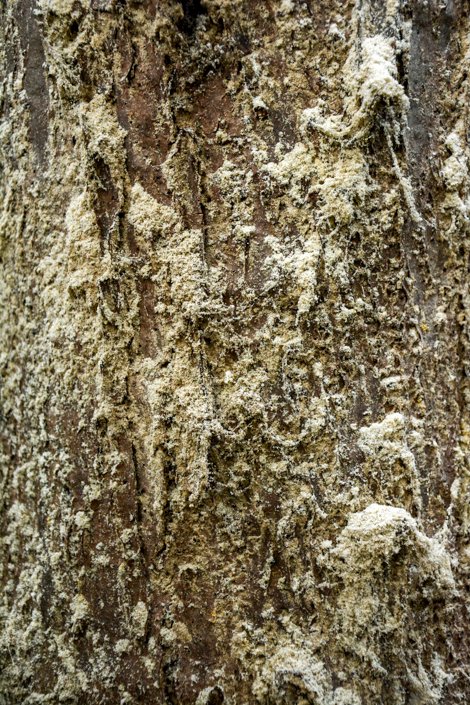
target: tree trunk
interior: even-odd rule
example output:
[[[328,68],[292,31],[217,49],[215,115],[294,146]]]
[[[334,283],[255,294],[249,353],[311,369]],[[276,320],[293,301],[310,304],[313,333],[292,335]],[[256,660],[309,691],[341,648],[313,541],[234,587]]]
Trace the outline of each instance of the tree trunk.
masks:
[[[177,705],[450,705],[470,702],[468,619],[465,614],[469,559],[468,458],[468,245],[469,215],[468,82],[470,7],[464,0],[281,0],[8,0],[1,7],[1,206],[2,528],[0,704]]]

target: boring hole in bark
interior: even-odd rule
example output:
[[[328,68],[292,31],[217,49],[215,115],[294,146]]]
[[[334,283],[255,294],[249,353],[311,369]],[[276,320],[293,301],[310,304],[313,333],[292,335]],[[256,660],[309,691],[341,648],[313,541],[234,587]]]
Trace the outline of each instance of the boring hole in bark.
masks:
[[[224,701],[224,696],[222,691],[219,686],[215,686],[210,693],[207,699],[207,705],[221,705]]]
[[[178,29],[188,36],[192,36],[194,34],[199,16],[206,15],[207,13],[200,0],[180,0],[184,15],[182,19],[177,23]]]

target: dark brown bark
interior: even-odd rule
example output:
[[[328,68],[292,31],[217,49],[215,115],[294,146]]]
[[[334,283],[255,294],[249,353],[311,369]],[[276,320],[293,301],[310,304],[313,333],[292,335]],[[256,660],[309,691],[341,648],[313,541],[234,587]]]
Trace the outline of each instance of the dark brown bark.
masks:
[[[470,699],[467,592],[468,588],[468,240],[469,201],[467,88],[469,11],[468,2],[245,0],[91,0],[22,0],[1,6],[1,196],[2,534],[0,703],[180,704],[457,705]]]

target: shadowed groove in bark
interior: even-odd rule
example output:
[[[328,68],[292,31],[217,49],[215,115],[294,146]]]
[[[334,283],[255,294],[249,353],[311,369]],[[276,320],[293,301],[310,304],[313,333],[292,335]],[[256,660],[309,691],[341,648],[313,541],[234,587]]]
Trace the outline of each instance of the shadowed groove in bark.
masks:
[[[30,114],[29,127],[31,141],[36,151],[40,165],[43,166],[46,158],[46,148],[48,132],[49,93],[44,70],[45,56],[43,47],[41,29],[36,18],[37,0],[23,0],[15,3],[14,10],[22,52],[24,65],[24,87],[27,95]]]

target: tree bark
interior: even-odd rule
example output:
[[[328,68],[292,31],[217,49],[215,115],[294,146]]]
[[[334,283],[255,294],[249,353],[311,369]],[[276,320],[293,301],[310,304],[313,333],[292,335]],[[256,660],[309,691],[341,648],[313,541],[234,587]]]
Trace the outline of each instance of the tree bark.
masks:
[[[468,89],[470,9],[465,0],[323,0],[9,0],[0,9],[1,98],[0,181],[2,448],[0,703],[263,705],[463,705],[470,700],[468,610],[468,304],[469,156]]]

